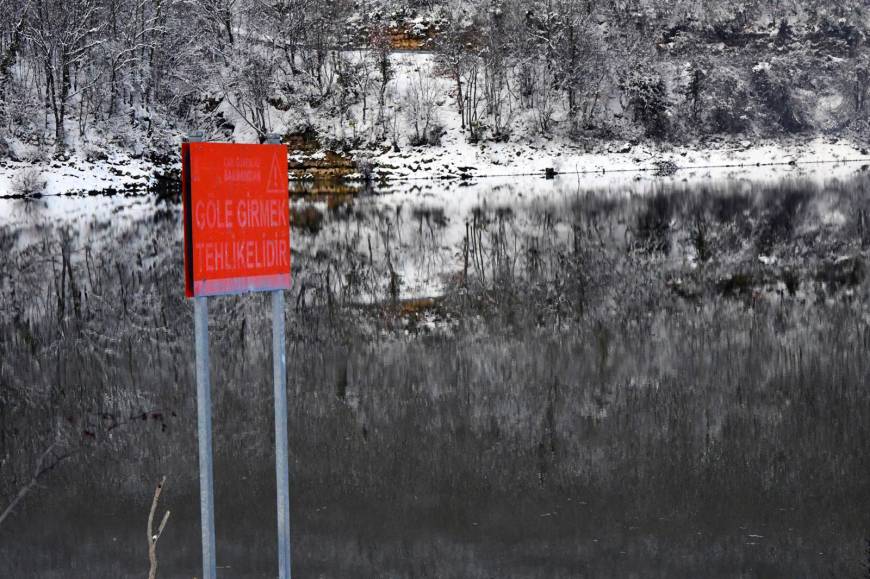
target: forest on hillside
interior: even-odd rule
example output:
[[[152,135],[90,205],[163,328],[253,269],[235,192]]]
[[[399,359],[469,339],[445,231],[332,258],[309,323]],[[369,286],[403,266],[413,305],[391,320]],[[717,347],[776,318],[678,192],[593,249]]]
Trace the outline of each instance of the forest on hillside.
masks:
[[[867,99],[870,88],[870,59],[866,44],[870,10],[867,0],[751,0],[736,2],[717,0],[442,0],[402,2],[391,0],[0,0],[0,157],[41,159],[73,152],[98,159],[108,147],[157,158],[174,149],[178,136],[192,129],[204,130],[210,138],[239,138],[240,129],[261,140],[268,133],[318,135],[325,148],[350,150],[385,146],[437,145],[445,123],[433,113],[437,101],[448,102],[468,142],[562,137],[573,140],[643,140],[689,142],[719,136],[772,137],[800,133],[845,135],[863,141],[870,133]],[[397,71],[391,56],[400,51],[434,54],[435,75],[450,82],[448,94],[434,94],[430,74]]]

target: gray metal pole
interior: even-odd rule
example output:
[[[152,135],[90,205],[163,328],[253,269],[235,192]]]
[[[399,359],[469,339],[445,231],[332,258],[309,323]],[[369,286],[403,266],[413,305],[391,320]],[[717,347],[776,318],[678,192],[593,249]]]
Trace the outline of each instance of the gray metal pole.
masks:
[[[203,579],[216,579],[216,566],[212,448],[212,430],[208,326],[208,305],[206,297],[196,297],[194,306],[196,363],[199,463]]]
[[[279,571],[279,579],[291,579],[290,513],[289,468],[288,443],[288,410],[287,406],[284,293],[282,290],[272,291],[273,343],[273,358],[275,414],[277,509]]]

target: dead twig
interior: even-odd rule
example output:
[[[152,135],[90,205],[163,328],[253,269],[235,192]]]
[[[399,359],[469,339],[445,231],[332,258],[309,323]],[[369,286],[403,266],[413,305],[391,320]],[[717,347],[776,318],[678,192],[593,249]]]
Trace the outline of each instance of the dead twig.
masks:
[[[148,518],[147,527],[147,532],[150,568],[148,578],[151,579],[156,579],[157,573],[157,556],[156,551],[157,543],[164,530],[170,515],[170,511],[166,511],[155,534],[153,527],[155,513],[157,509],[159,499],[166,481],[165,475],[158,484],[153,498]]]

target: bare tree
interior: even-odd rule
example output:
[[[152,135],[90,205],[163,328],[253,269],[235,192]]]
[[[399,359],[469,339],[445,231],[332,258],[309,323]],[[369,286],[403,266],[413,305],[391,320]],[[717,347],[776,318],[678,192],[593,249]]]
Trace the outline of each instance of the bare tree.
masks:
[[[226,55],[228,50],[236,43],[236,30],[240,9],[240,0],[193,0],[193,10],[202,23],[208,39],[212,41],[214,46],[218,53]]]
[[[109,97],[108,114],[111,118],[118,110],[120,102],[128,101],[131,106],[138,101],[147,106],[151,99],[153,88],[155,57],[160,39],[164,37],[166,32],[166,4],[173,0],[109,0],[101,13],[107,21],[106,40],[103,44],[104,61],[101,65],[108,70]]]
[[[252,50],[233,59],[232,65],[221,75],[226,77],[222,84],[223,94],[228,103],[258,134],[262,138],[271,131],[272,125],[269,109],[269,100],[272,96],[275,83],[275,69],[274,62],[270,54],[265,54],[260,50]]]
[[[405,96],[405,111],[410,123],[414,128],[414,138],[412,144],[417,145],[423,144],[429,141],[431,136],[430,132],[436,120],[436,102],[438,95],[437,84],[432,77],[431,71],[419,67],[407,88]]]
[[[362,122],[364,126],[367,122],[368,104],[368,94],[374,81],[373,76],[374,67],[370,58],[364,57],[358,60],[354,77],[354,82],[362,103]]]
[[[445,69],[454,83],[454,96],[461,123],[461,128],[465,129],[468,121],[466,111],[466,93],[464,81],[473,58],[471,54],[471,40],[472,36],[463,23],[464,14],[456,7],[450,14],[445,30],[437,37],[435,45],[439,65]]]
[[[564,93],[566,111],[572,127],[589,124],[600,101],[603,84],[608,74],[606,58],[607,42],[595,24],[594,4],[586,0],[545,0],[535,4],[535,8],[525,20],[525,32],[528,37],[527,48],[543,66],[540,76]],[[549,86],[539,82],[537,88],[549,92]],[[539,103],[551,103],[550,97],[540,97]]]
[[[461,79],[465,86],[465,101],[464,106],[466,121],[466,127],[468,131],[468,141],[475,142],[479,140],[481,136],[482,128],[480,120],[481,106],[485,100],[479,85],[481,61],[478,57],[472,56],[467,59],[467,64],[463,69]]]
[[[390,36],[386,27],[376,26],[373,30],[369,41],[371,46],[372,54],[378,74],[379,81],[378,88],[378,116],[377,123],[382,129],[382,139],[386,137],[388,130],[388,120],[386,116],[386,100],[387,88],[394,75],[394,71],[390,58],[392,48]]]
[[[347,0],[337,0],[330,2],[316,2],[307,6],[304,30],[300,31],[304,40],[304,46],[298,51],[301,63],[301,69],[309,85],[313,88],[312,103],[318,105],[327,100],[331,95],[336,79],[336,72],[332,65],[331,56],[341,45],[344,39],[345,30],[342,25],[349,9]]]
[[[486,111],[491,124],[491,137],[497,141],[508,137],[510,132],[509,126],[512,118],[514,99],[512,92],[512,65],[513,55],[511,49],[514,41],[513,16],[517,13],[513,10],[504,10],[500,6],[487,11],[476,25],[482,29],[485,40],[480,52],[482,63]]]
[[[25,33],[35,49],[42,64],[45,82],[45,93],[46,109],[53,113],[56,151],[61,154],[64,150],[66,137],[65,124],[68,103],[76,95],[72,90],[72,79],[77,67],[83,66],[93,48],[103,42],[98,33],[103,26],[98,17],[96,0],[35,0],[31,6],[31,16]]]
[[[862,112],[866,109],[867,94],[870,89],[870,58],[865,54],[860,59],[855,68],[854,92],[855,98],[854,97],[856,111]]]
[[[533,69],[531,77],[534,83],[531,93],[531,101],[538,127],[541,133],[545,135],[550,134],[554,121],[557,106],[560,100],[558,94],[555,76],[551,66],[538,63]]]
[[[8,16],[0,20],[0,125],[5,124],[7,93],[7,86],[12,67],[16,61],[22,46],[22,39],[26,23],[26,16],[29,6],[29,1],[21,2],[17,0],[0,0],[0,13]]]

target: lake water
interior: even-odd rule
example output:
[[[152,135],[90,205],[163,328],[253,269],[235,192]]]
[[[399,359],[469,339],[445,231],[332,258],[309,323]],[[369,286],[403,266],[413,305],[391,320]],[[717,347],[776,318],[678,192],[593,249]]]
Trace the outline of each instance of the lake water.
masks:
[[[862,577],[866,572],[870,485],[870,356],[870,176],[865,167],[844,165],[732,173],[597,176],[409,183],[353,195],[342,189],[293,198],[294,284],[287,301],[294,574],[303,577]],[[158,547],[161,577],[188,578],[200,575],[191,305],[182,296],[180,207],[170,192],[44,198],[36,201],[0,200],[0,496],[8,497],[25,483],[37,457],[53,441],[73,456],[59,465],[0,528],[0,577],[141,577],[147,573],[146,517],[156,481],[167,475],[161,508],[173,511]],[[276,574],[270,332],[263,295],[211,301],[219,576],[268,578]]]

